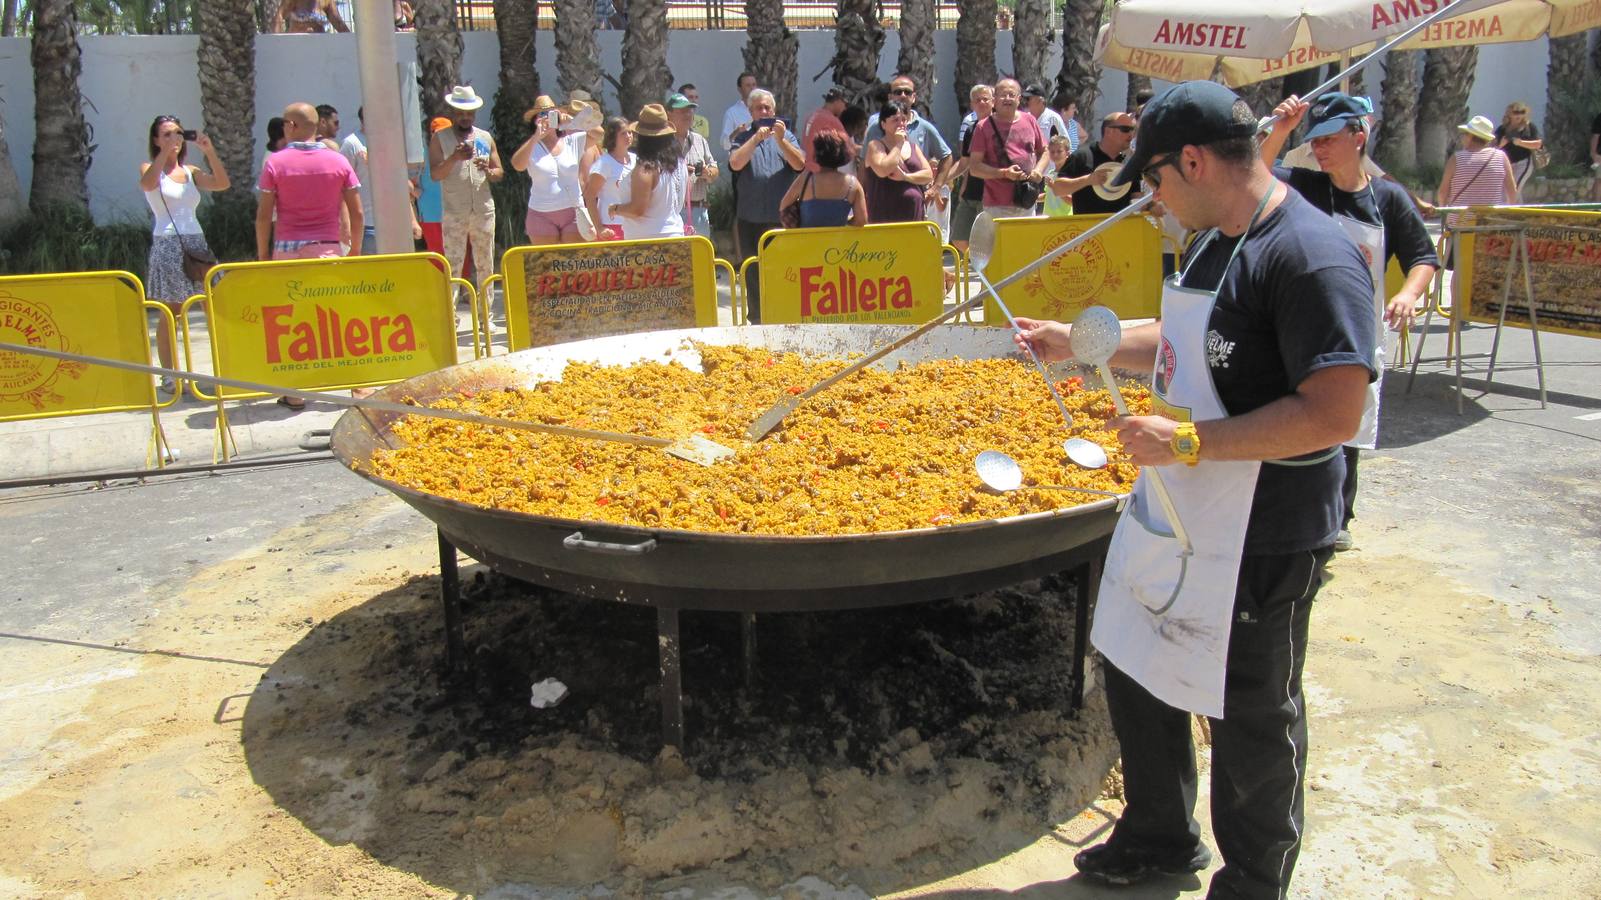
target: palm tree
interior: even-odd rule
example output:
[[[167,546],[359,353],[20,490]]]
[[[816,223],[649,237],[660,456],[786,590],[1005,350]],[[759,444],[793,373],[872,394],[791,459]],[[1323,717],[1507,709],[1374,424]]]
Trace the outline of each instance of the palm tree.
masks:
[[[537,2],[503,2],[495,4],[494,13],[499,54],[499,81],[493,107],[493,126],[497,143],[501,147],[516,148],[526,138],[530,130],[522,118],[523,112],[530,108],[540,92],[540,82],[536,64]]]
[[[1101,67],[1094,59],[1094,47],[1103,12],[1103,3],[1099,0],[1064,0],[1062,38],[1063,53],[1061,67],[1056,79],[1055,95],[1073,99],[1084,113],[1092,118],[1098,91]]]
[[[4,0],[3,12],[0,12],[0,36],[7,37],[17,36],[18,12],[18,0]]]
[[[1379,164],[1387,169],[1410,171],[1417,169],[1418,147],[1416,135],[1416,122],[1421,84],[1420,52],[1413,50],[1391,50],[1383,60],[1385,75],[1382,85],[1381,105],[1382,123],[1374,155]]]
[[[1421,165],[1441,164],[1456,145],[1456,126],[1466,121],[1468,116],[1467,98],[1474,80],[1478,51],[1476,45],[1426,50],[1418,112],[1417,157]]]
[[[200,33],[197,57],[203,115],[208,133],[231,177],[230,195],[253,203],[254,121],[255,102],[254,71],[256,25],[253,0],[208,0],[197,7],[197,25]]]
[[[1545,147],[1554,162],[1567,163],[1588,159],[1588,128],[1586,113],[1594,112],[1582,108],[1584,92],[1575,92],[1574,88],[1585,83],[1585,73],[1587,68],[1588,32],[1582,32],[1574,35],[1549,39],[1548,88],[1543,138]]]
[[[32,0],[33,28],[31,52],[35,94],[35,135],[30,205],[36,213],[60,206],[83,212],[88,208],[86,174],[91,160],[89,127],[84,117],[79,82],[82,68],[74,0]]]
[[[830,64],[834,74],[833,81],[844,89],[854,103],[873,96],[881,81],[876,77],[886,32],[877,18],[877,0],[838,0],[836,9],[835,52]]]
[[[7,228],[25,212],[26,206],[5,135],[4,117],[0,117],[0,232]]]
[[[754,74],[759,86],[773,93],[779,114],[795,114],[797,110],[797,60],[798,38],[785,26],[783,0],[746,0],[747,42],[743,55],[746,70]]]
[[[667,0],[627,0],[628,17],[622,47],[622,75],[619,100],[623,113],[633,117],[644,104],[662,102],[672,85],[672,73],[667,61],[668,43]]]
[[[957,94],[958,108],[965,114],[969,108],[969,92],[974,84],[993,84],[997,79],[997,70],[995,57],[997,0],[960,0],[956,32],[957,57],[954,74],[954,88]]]
[[[899,28],[900,45],[896,65],[897,72],[911,77],[919,92],[918,108],[921,115],[930,116],[934,84],[935,35],[937,10],[935,0],[903,0]]]
[[[1284,97],[1284,79],[1280,77],[1249,84],[1236,89],[1236,93],[1250,105],[1252,111],[1259,117],[1271,114],[1273,109]]]
[[[1013,67],[1016,78],[1024,85],[1046,84],[1046,61],[1055,36],[1050,26],[1050,0],[1016,0],[1013,30]]]
[[[1151,78],[1147,76],[1130,73],[1128,79],[1125,104],[1128,111],[1133,112],[1138,106],[1137,97],[1140,92],[1151,89]]]
[[[599,102],[601,96],[602,74],[600,65],[598,44],[595,35],[597,26],[593,0],[554,0],[556,64],[559,85],[563,91],[584,90]]]
[[[454,3],[449,0],[415,0],[413,6],[416,31],[416,52],[420,73],[423,105],[428,117],[448,115],[449,109],[444,102],[444,97],[460,82],[461,60],[463,48],[455,17]]]

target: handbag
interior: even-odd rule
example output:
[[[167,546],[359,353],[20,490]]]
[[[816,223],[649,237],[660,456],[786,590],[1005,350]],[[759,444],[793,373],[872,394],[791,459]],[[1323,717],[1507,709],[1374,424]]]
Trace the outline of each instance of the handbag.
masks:
[[[796,195],[796,199],[791,203],[781,208],[779,212],[780,223],[783,228],[789,229],[801,227],[801,200],[810,181],[810,173],[807,173],[806,180]]]
[[[209,248],[203,246],[197,250],[189,248],[184,241],[184,235],[178,231],[175,221],[172,226],[180,244],[182,270],[187,280],[193,283],[202,283],[210,269],[219,262]],[[173,222],[170,210],[158,182],[157,193],[168,216],[169,222]]]
[[[1542,145],[1541,147],[1532,151],[1532,160],[1535,171],[1542,170],[1550,165],[1551,159],[1549,151]]]
[[[1013,206],[1022,209],[1033,210],[1036,206],[1043,188],[1043,183],[1026,179],[1013,182],[1012,193]],[[996,147],[1001,157],[1003,166],[1010,166],[1014,164],[1005,148],[1005,142],[992,116],[989,120],[995,136]]]

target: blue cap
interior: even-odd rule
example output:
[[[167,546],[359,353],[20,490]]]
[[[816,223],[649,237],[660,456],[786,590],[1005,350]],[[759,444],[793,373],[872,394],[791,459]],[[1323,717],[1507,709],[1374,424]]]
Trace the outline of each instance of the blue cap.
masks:
[[[1323,95],[1314,101],[1308,113],[1307,121],[1309,126],[1305,136],[1305,140],[1336,134],[1354,123],[1366,128],[1366,116],[1372,113],[1371,101],[1367,98],[1353,96],[1338,92]]]

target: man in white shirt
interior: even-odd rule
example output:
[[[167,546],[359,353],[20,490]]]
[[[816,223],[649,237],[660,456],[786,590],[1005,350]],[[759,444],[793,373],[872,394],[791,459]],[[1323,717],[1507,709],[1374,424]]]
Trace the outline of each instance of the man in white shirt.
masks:
[[[339,146],[339,151],[355,171],[360,182],[358,192],[364,216],[364,225],[361,237],[361,255],[376,255],[376,223],[373,213],[367,143],[364,132],[364,107],[358,109],[358,129],[345,137]]]
[[[1067,124],[1056,110],[1048,106],[1043,88],[1038,85],[1029,85],[1023,92],[1024,109],[1035,117],[1047,143],[1057,135],[1069,136],[1070,140],[1070,152],[1076,149]]]
[[[726,110],[723,116],[720,132],[719,143],[725,153],[731,150],[731,135],[753,120],[747,105],[748,95],[758,86],[755,76],[748,72],[741,72],[736,83],[740,99]]]

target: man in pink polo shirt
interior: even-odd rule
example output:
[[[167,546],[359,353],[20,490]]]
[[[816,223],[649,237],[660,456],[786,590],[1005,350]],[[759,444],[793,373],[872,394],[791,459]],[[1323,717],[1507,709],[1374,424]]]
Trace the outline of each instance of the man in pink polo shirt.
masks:
[[[318,115],[315,108],[306,102],[288,105],[283,114],[285,134],[289,144],[266,159],[258,182],[259,198],[256,219],[257,259],[303,259],[341,256],[340,206],[348,212],[352,234],[362,234],[364,222],[357,175],[343,155],[320,144],[316,137]],[[360,254],[360,242],[353,242],[348,255]]]

